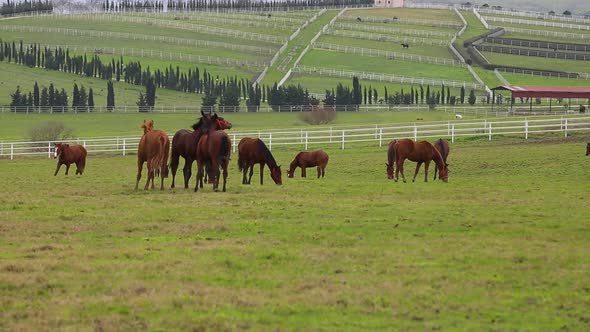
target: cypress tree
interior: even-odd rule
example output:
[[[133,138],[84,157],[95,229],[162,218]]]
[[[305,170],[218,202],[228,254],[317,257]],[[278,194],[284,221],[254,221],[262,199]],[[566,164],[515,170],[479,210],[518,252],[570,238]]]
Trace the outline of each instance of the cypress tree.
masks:
[[[33,105],[36,107],[38,107],[40,102],[39,97],[40,99],[38,83],[35,81],[33,93]]]
[[[114,109],[115,105],[115,97],[113,83],[110,79],[107,83],[107,108],[110,112],[111,111]]]
[[[91,88],[89,88],[88,97],[88,107],[91,112],[93,110],[95,105],[94,102],[93,89]]]

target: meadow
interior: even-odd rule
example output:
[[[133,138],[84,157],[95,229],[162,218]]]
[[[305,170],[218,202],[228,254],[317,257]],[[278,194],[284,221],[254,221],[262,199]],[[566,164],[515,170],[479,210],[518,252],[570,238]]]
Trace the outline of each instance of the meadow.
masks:
[[[586,308],[590,302],[589,275],[590,226],[587,216],[588,157],[584,156],[585,143],[590,136],[578,134],[567,140],[545,137],[529,140],[502,138],[489,142],[475,137],[451,145],[449,182],[423,181],[423,169],[415,183],[396,183],[385,178],[386,148],[362,143],[340,151],[337,146],[314,146],[330,153],[325,179],[315,179],[311,169],[307,178],[283,178],[283,186],[273,185],[267,171],[264,186],[258,185],[258,168],[251,185],[242,185],[233,154],[227,193],[213,193],[209,185],[199,193],[177,188],[160,191],[134,191],[136,167],[135,156],[90,155],[84,176],[52,176],[56,161],[42,157],[0,161],[0,171],[4,179],[0,200],[0,330],[137,330],[393,330],[588,330],[590,321]],[[291,159],[301,147],[295,146],[272,150],[284,173]],[[411,177],[414,163],[406,163],[406,176]]]

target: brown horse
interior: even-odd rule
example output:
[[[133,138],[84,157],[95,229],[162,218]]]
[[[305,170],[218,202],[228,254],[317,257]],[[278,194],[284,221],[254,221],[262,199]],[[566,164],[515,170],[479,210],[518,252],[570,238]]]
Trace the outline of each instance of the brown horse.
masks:
[[[399,172],[401,171],[403,181],[406,182],[404,171],[404,163],[406,159],[417,162],[417,164],[414,176],[412,180],[414,182],[420,167],[425,162],[425,182],[427,182],[429,165],[430,161],[434,161],[438,169],[439,175],[444,182],[448,181],[448,166],[444,161],[439,151],[430,143],[426,141],[416,142],[409,139],[401,139],[403,140],[389,142],[388,153],[387,173],[389,179],[393,179],[397,182],[399,178]],[[395,161],[395,178],[392,176],[394,164]]]
[[[62,164],[66,164],[66,170],[65,175],[68,175],[70,164],[75,163],[77,168],[76,175],[82,175],[85,168],[86,159],[87,153],[86,149],[80,145],[71,145],[63,143],[56,143],[55,146],[54,159],[58,159],[57,167],[55,171],[54,176],[56,176]]]
[[[434,146],[439,152],[440,153],[445,164],[448,166],[447,161],[448,156],[450,152],[449,144],[447,140],[440,139],[436,141],[435,140]],[[435,168],[434,177],[434,181],[435,179],[436,181],[437,177],[438,168]]]
[[[154,189],[154,180],[155,176],[161,176],[161,190],[164,190],[164,178],[168,176],[168,168],[167,163],[170,146],[170,142],[168,137],[162,130],[153,130],[153,120],[144,120],[144,122],[141,126],[144,130],[144,134],[139,142],[138,153],[138,170],[135,190],[137,190],[139,182],[141,178],[143,163],[147,161],[148,177],[144,189],[147,190],[151,180],[151,188]]]
[[[260,164],[260,184],[263,185],[263,176],[264,166],[267,164],[271,172],[271,177],[276,184],[281,185],[282,183],[280,166],[278,166],[272,154],[263,141],[257,138],[244,138],[239,142],[238,149],[239,155],[238,164],[239,170],[243,172],[243,179],[242,184],[250,184],[253,173],[254,164]],[[246,174],[249,167],[250,172],[248,180]]]
[[[587,156],[589,156],[590,154],[590,143],[587,143],[586,157]]]
[[[179,159],[181,155],[185,160],[183,169],[184,181],[184,188],[187,189],[192,173],[192,163],[196,160],[197,144],[202,135],[207,132],[211,128],[215,130],[231,129],[232,125],[227,121],[221,117],[216,117],[215,121],[211,120],[212,114],[201,112],[202,116],[197,123],[192,126],[193,131],[183,129],[176,132],[172,140],[172,149],[170,159],[170,166],[172,173],[172,183],[171,188],[175,188],[175,177],[179,164]]]
[[[199,184],[202,184],[205,166],[208,166],[208,171],[209,182],[213,184],[214,191],[218,191],[219,181],[221,173],[219,168],[223,168],[223,191],[226,192],[226,183],[228,174],[227,169],[229,163],[231,152],[231,141],[228,135],[223,131],[210,129],[207,133],[202,136],[197,145],[197,154],[196,152],[198,166],[197,181],[194,191],[198,191]],[[216,121],[217,114],[212,115],[212,121]]]
[[[317,151],[307,152],[301,152],[297,154],[295,158],[291,163],[287,174],[289,178],[294,178],[294,172],[297,167],[301,167],[301,176],[306,178],[306,167],[317,167],[317,177],[320,178],[320,176],[323,178],[325,174],[325,168],[329,160],[329,156],[322,149]]]

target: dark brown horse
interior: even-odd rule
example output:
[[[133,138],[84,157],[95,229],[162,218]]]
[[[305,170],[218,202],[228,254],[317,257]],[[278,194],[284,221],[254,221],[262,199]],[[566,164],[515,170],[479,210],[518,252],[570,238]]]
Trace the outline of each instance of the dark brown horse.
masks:
[[[271,177],[276,184],[281,185],[282,183],[280,166],[278,166],[272,154],[263,141],[257,138],[243,138],[238,145],[239,158],[238,163],[239,170],[243,172],[243,179],[242,184],[250,184],[253,173],[254,164],[260,164],[260,184],[263,185],[263,176],[264,166],[267,164],[271,172]],[[248,180],[246,175],[248,167],[250,171]]]
[[[54,176],[56,176],[62,164],[66,164],[66,170],[65,175],[68,175],[70,164],[75,163],[77,168],[76,175],[82,175],[85,168],[86,159],[87,153],[86,149],[80,145],[71,145],[63,143],[56,143],[55,146],[54,159],[58,159],[57,167],[55,171]]]
[[[155,176],[161,176],[161,190],[164,190],[164,179],[168,174],[168,168],[167,163],[170,146],[170,142],[168,137],[162,130],[153,130],[153,120],[144,120],[144,122],[141,126],[144,130],[144,134],[140,141],[138,149],[138,170],[135,190],[137,190],[139,182],[141,178],[143,163],[147,161],[148,178],[144,188],[147,191],[151,180],[151,188],[154,189],[154,180]]]
[[[182,156],[185,160],[183,169],[184,181],[184,188],[187,189],[192,173],[192,163],[196,160],[197,144],[202,135],[210,129],[216,130],[231,129],[232,125],[221,117],[216,117],[216,121],[211,121],[212,114],[201,112],[202,116],[197,123],[192,126],[193,131],[183,129],[176,132],[172,140],[172,148],[170,160],[170,166],[172,173],[172,181],[171,188],[175,188],[175,177],[179,164],[179,158]]]
[[[196,152],[198,166],[197,181],[194,191],[198,191],[199,184],[202,184],[205,166],[208,166],[208,170],[209,182],[213,184],[214,191],[218,191],[219,179],[221,174],[220,167],[223,171],[223,186],[222,190],[226,192],[226,183],[228,174],[227,169],[229,163],[231,152],[231,141],[228,135],[224,131],[211,129],[201,137],[197,145],[197,154]],[[211,119],[216,122],[217,114],[214,114]]]
[[[435,140],[434,146],[439,152],[440,153],[445,164],[448,166],[447,161],[448,156],[450,152],[449,144],[447,140],[440,139],[436,141]],[[437,177],[438,168],[435,168],[434,173],[434,181],[435,179],[436,181]]]
[[[301,152],[297,154],[295,158],[291,163],[287,174],[289,178],[294,178],[294,172],[297,167],[301,167],[301,176],[306,178],[306,167],[317,167],[317,177],[320,178],[320,176],[323,178],[325,174],[325,168],[329,160],[329,156],[322,149],[317,151],[307,152]]]
[[[404,163],[406,159],[417,162],[415,173],[412,181],[414,182],[420,167],[424,162],[425,166],[425,182],[427,182],[429,165],[431,161],[434,161],[438,169],[440,178],[446,183],[448,179],[448,166],[444,161],[439,151],[430,143],[426,141],[416,142],[409,139],[404,139],[390,142],[388,152],[387,174],[389,179],[393,179],[397,182],[399,178],[399,172],[401,171],[403,181],[406,182],[404,171]],[[392,176],[394,164],[395,161],[395,177]]]

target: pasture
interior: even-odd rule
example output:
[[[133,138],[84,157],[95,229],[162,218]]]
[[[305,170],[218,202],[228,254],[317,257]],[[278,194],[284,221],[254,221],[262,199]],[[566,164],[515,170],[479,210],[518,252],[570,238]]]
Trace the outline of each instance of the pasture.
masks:
[[[451,144],[449,183],[422,181],[423,169],[416,183],[395,183],[385,178],[386,148],[360,144],[345,150],[319,146],[331,155],[324,179],[317,180],[308,169],[308,178],[288,179],[283,170],[283,186],[272,185],[267,170],[264,187],[258,185],[257,168],[251,185],[242,185],[233,154],[227,193],[213,193],[210,185],[198,193],[177,189],[158,191],[134,191],[136,156],[90,155],[83,176],[52,176],[56,161],[52,159],[38,158],[0,161],[3,189],[0,193],[0,330],[72,329],[228,330],[445,330],[464,329],[587,330],[590,320],[586,309],[590,300],[589,275],[590,228],[587,205],[588,157],[584,156],[587,135],[572,139],[500,140],[471,139]],[[300,147],[272,151],[284,171]],[[413,163],[407,163],[406,175],[413,173]]]

